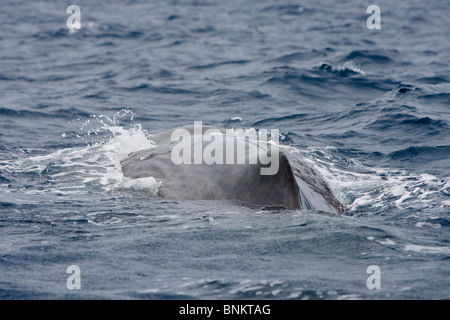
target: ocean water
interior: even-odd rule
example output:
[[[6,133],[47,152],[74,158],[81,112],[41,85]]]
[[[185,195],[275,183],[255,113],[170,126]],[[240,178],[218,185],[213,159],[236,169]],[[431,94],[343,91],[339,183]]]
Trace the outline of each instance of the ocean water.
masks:
[[[450,36],[448,32],[450,5],[447,1],[377,1],[381,11],[381,30],[370,30],[366,27],[368,1],[236,1],[183,0],[127,1],[2,1],[0,16],[0,299],[450,299]],[[119,162],[130,152],[152,147],[152,137],[160,132],[196,121],[225,128],[278,128],[282,135],[281,144],[316,167],[347,210],[343,216],[311,211],[261,210],[222,201],[167,201],[156,196],[161,182],[151,178],[132,180],[123,177]],[[81,8],[81,30],[68,30],[66,7],[74,4]],[[81,289],[69,290],[66,283],[69,265],[79,265]],[[380,267],[380,289],[369,289],[367,268],[372,265]]]

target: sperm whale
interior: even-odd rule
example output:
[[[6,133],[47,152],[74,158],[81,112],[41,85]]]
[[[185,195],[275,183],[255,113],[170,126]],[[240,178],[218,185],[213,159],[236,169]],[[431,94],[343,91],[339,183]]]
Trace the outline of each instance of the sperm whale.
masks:
[[[265,146],[254,142],[250,139],[237,136],[224,135],[226,130],[208,126],[204,126],[199,132],[194,126],[187,126],[169,130],[152,138],[154,147],[129,154],[121,163],[122,171],[124,176],[133,179],[153,177],[162,181],[158,194],[161,198],[176,200],[230,200],[254,206],[273,207],[280,207],[292,210],[305,209],[336,213],[342,213],[344,209],[343,205],[337,200],[324,180],[314,169],[303,160],[276,145]],[[232,163],[223,161],[207,162],[199,162],[195,160],[202,156],[213,141],[218,148],[211,154],[217,158],[218,154],[226,158],[225,152],[230,153],[229,144],[233,139],[233,150],[245,150],[244,154],[233,154],[234,159]],[[193,160],[182,163],[174,161],[174,155],[182,149],[184,160]],[[263,170],[274,163],[277,165],[277,170],[271,174],[262,174]],[[189,134],[181,139],[173,139],[181,132]]]

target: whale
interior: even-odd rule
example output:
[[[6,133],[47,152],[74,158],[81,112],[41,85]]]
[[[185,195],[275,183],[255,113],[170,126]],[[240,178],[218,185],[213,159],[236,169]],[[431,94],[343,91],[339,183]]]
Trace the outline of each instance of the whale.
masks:
[[[152,177],[161,181],[157,196],[165,199],[181,201],[192,200],[229,200],[244,205],[268,208],[281,208],[291,210],[312,210],[333,213],[343,213],[346,209],[336,198],[323,178],[315,169],[304,160],[276,144],[264,144],[258,143],[246,136],[226,134],[225,129],[211,126],[203,126],[200,131],[193,125],[168,130],[152,138],[153,147],[133,152],[120,162],[124,178],[135,179]],[[234,150],[246,150],[243,154],[232,154],[234,162],[219,161],[199,162],[200,155],[205,152],[213,140],[220,150],[212,152],[225,158],[230,151],[229,144],[232,140]],[[186,163],[176,162],[174,155],[182,148]],[[270,160],[277,170],[263,175],[264,169],[268,169]],[[180,139],[175,133],[180,131],[189,134]]]

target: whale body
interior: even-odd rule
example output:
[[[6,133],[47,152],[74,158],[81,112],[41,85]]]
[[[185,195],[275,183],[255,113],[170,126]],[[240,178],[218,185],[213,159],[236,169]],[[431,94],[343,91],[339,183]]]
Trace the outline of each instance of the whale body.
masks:
[[[260,206],[268,208],[284,208],[292,210],[305,209],[336,213],[344,213],[344,207],[335,197],[326,183],[316,171],[303,160],[276,146],[271,146],[270,151],[262,161],[250,161],[250,157],[256,157],[255,150],[261,151],[261,145],[254,146],[254,141],[237,137],[232,137],[237,148],[244,147],[247,152],[245,155],[248,161],[238,160],[234,163],[230,163],[194,164],[194,161],[189,164],[175,164],[171,154],[177,144],[187,148],[201,142],[201,148],[192,147],[192,160],[200,152],[204,151],[208,143],[202,140],[212,127],[204,126],[200,134],[194,130],[193,126],[181,127],[191,133],[190,137],[181,141],[172,141],[175,128],[156,136],[152,139],[155,144],[152,148],[131,153],[121,161],[122,171],[125,177],[135,179],[153,177],[162,181],[158,194],[161,198],[175,200],[231,200],[253,206]],[[268,155],[277,155],[278,169],[275,174],[263,175],[261,169],[268,166]],[[223,148],[231,137],[224,134],[220,135],[216,131],[213,139],[223,139]],[[224,129],[216,129],[223,133]]]

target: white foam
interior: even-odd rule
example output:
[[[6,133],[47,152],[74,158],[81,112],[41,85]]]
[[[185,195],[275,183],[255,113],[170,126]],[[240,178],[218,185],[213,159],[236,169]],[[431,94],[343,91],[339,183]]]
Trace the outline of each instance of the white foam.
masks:
[[[162,181],[153,177],[145,177],[147,178],[142,178],[134,179],[124,178],[120,183],[118,187],[124,189],[130,189],[138,191],[146,191],[154,195],[156,195],[158,191],[162,184]]]
[[[344,161],[337,156],[337,149],[331,146],[327,147],[309,147],[302,149],[289,146],[281,146],[288,151],[300,157],[311,165],[324,178],[331,190],[341,203],[345,205],[350,212],[359,212],[362,208],[366,212],[374,211],[366,209],[382,209],[394,206],[400,209],[406,209],[416,206],[421,206],[440,197],[442,191],[449,188],[450,176],[440,180],[436,176],[426,173],[416,174],[402,170],[387,170],[383,168],[368,167],[354,159],[348,159]],[[450,206],[450,200],[443,200],[441,206]]]
[[[120,161],[132,152],[153,147],[154,145],[149,134],[144,130],[140,124],[133,124],[126,128],[118,124],[125,116],[133,119],[134,114],[126,108],[110,118],[106,116],[93,116],[81,125],[81,130],[90,128],[84,137],[94,134],[107,133],[108,137],[103,140],[81,147],[61,149],[46,155],[20,159],[13,162],[7,163],[7,169],[16,172],[35,172],[49,174],[52,184],[50,190],[28,189],[24,192],[35,193],[53,193],[62,194],[83,193],[88,184],[100,187],[106,190],[121,189],[146,190],[155,195],[162,183],[153,177],[141,179],[128,179],[123,176]]]
[[[340,65],[335,69],[338,71],[348,71],[346,70],[352,71],[356,73],[362,74],[366,74],[365,73],[353,60],[350,60]]]
[[[445,200],[443,201],[442,202],[442,207],[450,206],[450,200]]]
[[[436,229],[441,228],[441,225],[437,223],[438,224],[434,224],[427,222],[417,222],[415,225],[415,226],[420,228],[427,227],[431,227]]]
[[[404,250],[407,251],[412,251],[420,253],[443,254],[446,255],[450,255],[450,247],[439,247],[425,246],[419,245],[409,244],[404,246]]]
[[[393,245],[397,244],[392,240],[390,239],[386,239],[384,240],[376,240],[376,242],[377,242],[384,245]]]

